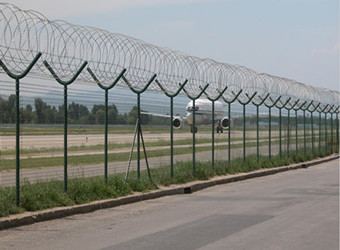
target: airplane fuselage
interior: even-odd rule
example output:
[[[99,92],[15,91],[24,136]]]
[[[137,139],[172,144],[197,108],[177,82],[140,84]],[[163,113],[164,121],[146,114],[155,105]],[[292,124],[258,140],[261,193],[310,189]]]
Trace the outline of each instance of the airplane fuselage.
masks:
[[[194,110],[193,105],[193,101],[191,101],[187,104],[186,109],[186,119],[188,123],[188,124],[192,126],[193,122],[193,113],[195,112],[195,125],[200,125],[211,124],[212,120],[212,103],[210,100],[201,98],[203,99],[197,99],[195,102],[195,111]],[[223,117],[224,112],[223,109],[224,106],[222,102],[218,101],[215,101],[214,114],[215,112],[214,118],[215,122],[220,121]]]

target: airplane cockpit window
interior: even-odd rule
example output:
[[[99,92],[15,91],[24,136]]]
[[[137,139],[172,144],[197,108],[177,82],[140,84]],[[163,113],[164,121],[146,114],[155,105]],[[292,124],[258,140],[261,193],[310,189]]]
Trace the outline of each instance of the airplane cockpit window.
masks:
[[[188,106],[190,107],[187,107],[186,111],[188,112],[192,112],[193,111],[193,107],[192,106]],[[195,111],[198,111],[199,109],[200,108],[196,106],[195,109]]]

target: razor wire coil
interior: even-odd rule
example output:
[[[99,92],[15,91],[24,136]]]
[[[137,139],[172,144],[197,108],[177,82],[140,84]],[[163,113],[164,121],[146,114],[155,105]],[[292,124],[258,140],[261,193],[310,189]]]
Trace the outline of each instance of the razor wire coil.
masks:
[[[207,96],[214,98],[219,95],[219,91],[228,86],[227,90],[222,96],[227,100],[233,99],[236,93],[242,90],[239,100],[245,100],[254,93],[258,92],[253,101],[259,102],[269,93],[271,98],[267,98],[265,102],[268,106],[281,95],[281,104],[290,99],[288,107],[299,100],[298,106],[305,102],[319,104],[319,111],[328,106],[339,107],[339,92],[315,87],[292,80],[263,73],[258,73],[243,66],[217,62],[211,59],[203,59],[165,48],[159,47],[125,35],[113,33],[100,29],[90,27],[75,25],[60,20],[52,21],[36,11],[23,10],[10,4],[0,3],[0,58],[12,72],[22,72],[38,52],[42,52],[42,58],[32,70],[32,73],[46,77],[51,76],[41,61],[46,60],[60,77],[66,79],[73,75],[84,61],[88,61],[88,65],[104,85],[108,85],[124,68],[128,69],[125,75],[134,89],[142,89],[153,75],[157,73],[157,79],[167,93],[175,93],[179,87],[179,84],[187,80],[186,91],[193,96],[200,92],[200,87],[208,83],[209,86],[205,92]],[[93,82],[93,78],[87,73],[82,72],[78,78],[83,81]],[[156,83],[152,83],[147,90],[162,92]],[[117,85],[126,86],[121,80]]]

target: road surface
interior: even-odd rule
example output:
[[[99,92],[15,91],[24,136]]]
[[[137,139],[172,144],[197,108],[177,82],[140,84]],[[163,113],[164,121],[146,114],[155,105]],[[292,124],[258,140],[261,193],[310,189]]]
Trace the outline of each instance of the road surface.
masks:
[[[12,229],[0,231],[0,249],[121,249],[238,249],[255,250],[260,249],[333,250],[339,248],[339,159],[307,168],[225,185],[216,186],[191,194],[180,195],[160,198],[98,211],[92,213],[72,216],[67,218],[44,222]]]

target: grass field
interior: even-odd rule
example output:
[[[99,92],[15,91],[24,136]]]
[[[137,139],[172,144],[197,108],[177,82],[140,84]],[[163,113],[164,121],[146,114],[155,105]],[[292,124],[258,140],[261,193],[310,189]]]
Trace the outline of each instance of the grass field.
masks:
[[[64,131],[63,123],[59,125],[22,125],[20,128],[20,135],[63,135]],[[78,125],[68,124],[68,134],[104,134],[104,125],[101,126],[97,125]],[[108,133],[113,134],[123,134],[134,133],[135,125],[108,125]],[[151,133],[155,134],[160,133],[169,133],[169,126],[165,125],[142,125],[144,133]],[[14,125],[9,126],[0,126],[0,136],[12,136],[16,134],[16,130]],[[199,126],[199,130],[203,132],[211,132],[211,125],[203,125]],[[180,129],[176,129],[176,133],[186,133],[191,130],[189,126],[185,126],[184,128]],[[244,128],[241,126],[236,126],[231,128],[233,130],[240,131]],[[256,131],[256,126],[246,127],[247,131]],[[260,126],[259,131],[268,131],[268,127]],[[273,126],[272,129],[273,132],[278,130],[278,126]],[[299,128],[299,132],[303,130],[302,128]],[[227,130],[224,131],[227,133]]]
[[[32,149],[26,150],[22,150],[21,153],[20,168],[40,168],[47,167],[62,166],[64,161],[64,156],[43,156],[39,157],[39,154],[51,152],[55,153],[60,152],[61,155],[63,148],[52,148],[48,149],[38,150]],[[104,145],[96,145],[94,146],[90,146],[72,147],[68,148],[68,161],[71,165],[75,166],[95,164],[104,162]],[[108,162],[112,162],[127,161],[129,157],[131,144],[108,144],[108,150],[112,150],[108,156]],[[168,147],[170,145],[169,141],[159,141],[155,142],[150,142],[146,143],[147,153],[148,157],[170,156],[170,151]],[[3,156],[0,160],[0,171],[15,169],[16,163],[14,156],[15,152],[14,150],[0,152]],[[192,154],[192,140],[189,139],[175,141],[174,155]],[[196,152],[211,151],[211,140],[202,138],[196,140]],[[217,138],[215,142],[215,150],[224,150],[228,148],[227,141]],[[243,147],[243,143],[242,138],[232,138],[230,149],[238,149]],[[246,142],[246,148],[256,147],[256,142],[253,137],[251,142]],[[263,146],[268,145],[267,137],[259,143],[259,146]],[[275,145],[279,144],[278,138],[274,137],[271,145]],[[72,155],[72,152],[81,152],[84,154],[78,155]],[[102,151],[95,154],[87,153],[96,150]],[[285,147],[286,140],[281,140],[284,149]],[[132,160],[136,159],[136,154],[133,154]],[[4,156],[13,156],[7,160]],[[310,143],[311,139],[309,138],[305,143]],[[120,149],[120,152],[114,152],[115,149]],[[304,142],[301,138],[298,143],[302,143]],[[141,159],[145,156],[141,153]],[[33,159],[32,154],[36,155]],[[165,146],[165,148],[160,148],[161,146]],[[175,146],[183,146],[177,148]]]
[[[199,162],[196,166],[195,177],[193,174],[191,162],[180,162],[174,165],[174,176],[172,179],[169,174],[169,166],[165,166],[155,169],[151,169],[152,180],[149,179],[146,171],[142,171],[140,180],[130,177],[126,183],[124,181],[124,174],[120,174],[110,175],[106,184],[102,177],[80,178],[70,179],[67,193],[63,192],[63,182],[54,180],[47,182],[42,182],[31,184],[26,180],[21,187],[21,204],[18,208],[15,204],[15,187],[0,187],[0,218],[12,214],[21,213],[25,211],[35,211],[55,207],[67,206],[86,203],[97,200],[110,199],[128,195],[134,192],[146,192],[156,189],[161,185],[166,186],[173,184],[185,183],[196,180],[206,180],[217,175],[226,175],[253,171],[262,168],[271,168],[296,162],[300,162],[310,160],[314,157],[325,156],[325,151],[321,154],[313,154],[309,149],[307,154],[292,154],[288,157],[273,156],[270,162],[267,157],[262,157],[257,161],[256,155],[247,156],[245,163],[242,159],[236,159],[232,160],[230,165],[224,161],[216,162],[214,169],[210,162]],[[129,176],[136,176],[133,172]]]

